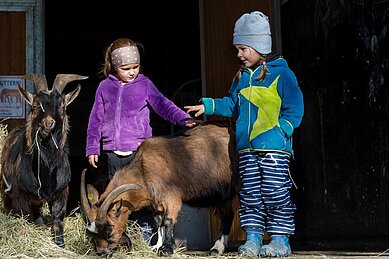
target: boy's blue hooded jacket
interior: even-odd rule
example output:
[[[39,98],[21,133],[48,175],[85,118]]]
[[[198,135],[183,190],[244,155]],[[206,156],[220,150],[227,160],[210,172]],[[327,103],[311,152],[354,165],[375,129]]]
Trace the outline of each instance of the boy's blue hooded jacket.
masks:
[[[262,65],[257,67],[253,70],[243,66],[239,81],[232,83],[230,90],[230,95],[222,98],[201,98],[205,108],[204,115],[216,115],[228,117],[237,117],[236,124],[236,134],[237,148],[239,152],[247,150],[268,151],[278,151],[293,154],[291,142],[291,137],[294,129],[300,125],[304,111],[303,96],[294,74],[289,68],[286,59],[278,58],[267,63],[268,72],[264,81],[260,81],[256,80],[262,69]]]

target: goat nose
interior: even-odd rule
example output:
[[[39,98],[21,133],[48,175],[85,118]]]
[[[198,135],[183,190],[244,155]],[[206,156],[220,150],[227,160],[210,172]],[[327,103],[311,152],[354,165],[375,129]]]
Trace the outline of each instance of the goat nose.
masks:
[[[44,123],[43,123],[45,128],[51,130],[49,129],[53,129],[55,125],[55,120],[51,117],[50,116],[48,117],[45,119],[44,118]]]
[[[96,247],[96,254],[100,256],[106,256],[108,257],[112,252],[109,250],[105,248]]]

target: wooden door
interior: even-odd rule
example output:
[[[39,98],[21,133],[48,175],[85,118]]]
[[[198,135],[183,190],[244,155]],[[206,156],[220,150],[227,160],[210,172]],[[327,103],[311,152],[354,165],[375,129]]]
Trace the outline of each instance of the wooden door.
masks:
[[[41,0],[30,0],[22,1],[2,0],[0,4],[0,77],[9,76],[20,76],[29,73],[42,73],[44,68],[43,41],[42,25],[43,17]],[[15,127],[25,123],[25,118],[21,119],[7,119],[3,123],[7,125],[9,131]],[[31,93],[34,90],[33,85],[29,81],[26,87]],[[0,121],[5,119],[0,117]]]
[[[243,13],[259,10],[263,12],[269,16],[271,25],[273,44],[273,50],[280,50],[280,35],[279,6],[279,1],[237,0],[202,0],[200,3],[200,30],[202,62],[202,95],[208,97],[221,97],[227,95],[232,79],[240,66],[239,61],[236,56],[237,52],[232,43],[233,28],[236,21]],[[231,234],[229,238],[230,244],[241,243],[246,237],[240,227],[238,213],[239,201],[237,198],[234,202],[235,217]],[[217,218],[211,215],[211,238],[215,239],[219,231],[220,225]],[[223,122],[229,124],[230,120],[223,117],[209,116],[204,120]]]

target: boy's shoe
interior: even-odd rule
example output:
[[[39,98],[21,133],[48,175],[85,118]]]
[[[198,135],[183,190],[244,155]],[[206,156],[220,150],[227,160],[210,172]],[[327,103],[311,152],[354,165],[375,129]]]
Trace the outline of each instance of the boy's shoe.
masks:
[[[291,248],[289,242],[289,237],[285,235],[275,235],[271,237],[271,242],[268,244],[261,247],[259,255],[263,256],[278,257],[289,257],[291,254]]]
[[[246,233],[247,237],[245,244],[241,245],[238,249],[238,254],[242,256],[253,256],[258,257],[261,248],[263,243],[262,239],[264,238],[260,232],[252,232],[250,231]]]

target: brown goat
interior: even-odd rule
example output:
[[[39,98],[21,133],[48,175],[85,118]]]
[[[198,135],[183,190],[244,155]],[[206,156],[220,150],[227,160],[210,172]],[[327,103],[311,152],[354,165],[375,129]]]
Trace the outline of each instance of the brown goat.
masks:
[[[84,76],[68,74],[58,74],[54,82],[52,90],[48,90],[47,82],[45,76],[40,74],[30,74],[22,77],[34,81],[37,91],[35,95],[28,92],[19,86],[18,89],[24,100],[32,106],[26,125],[13,129],[6,138],[1,155],[1,164],[0,191],[6,212],[22,216],[27,214],[30,220],[40,225],[45,224],[40,212],[44,202],[48,203],[53,223],[53,229],[56,245],[64,246],[63,233],[63,220],[65,216],[68,197],[68,185],[71,178],[70,164],[68,158],[67,136],[69,128],[68,118],[66,114],[66,108],[78,95],[80,91],[80,85],[75,89],[67,94],[62,94],[64,88],[70,81],[86,79]]]
[[[128,218],[131,213],[150,206],[158,216],[160,223],[165,229],[165,236],[162,246],[158,251],[159,255],[168,256],[174,252],[175,244],[173,233],[176,222],[183,203],[196,207],[212,208],[221,220],[221,232],[214,245],[210,250],[210,254],[223,254],[234,216],[232,208],[232,200],[236,195],[237,179],[234,137],[230,135],[229,128],[209,124],[205,124],[186,131],[180,135],[169,138],[165,137],[155,137],[145,140],[139,147],[133,161],[125,167],[117,171],[100,198],[95,188],[89,184],[85,185],[85,169],[82,174],[81,185],[81,199],[82,207],[88,221],[88,230],[93,233],[97,254],[109,254],[115,248],[130,242],[125,234]]]

